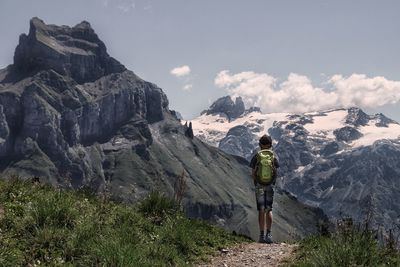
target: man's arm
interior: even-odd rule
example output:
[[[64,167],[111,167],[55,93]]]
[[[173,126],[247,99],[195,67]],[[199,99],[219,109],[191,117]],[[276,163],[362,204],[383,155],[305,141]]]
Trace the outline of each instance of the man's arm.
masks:
[[[252,158],[249,165],[252,169],[251,176],[253,179],[254,183],[256,183],[256,162],[257,160],[256,153]]]
[[[280,167],[279,163],[276,157],[274,157],[274,166],[276,169]]]
[[[277,161],[276,157],[274,157],[273,172],[273,179],[272,184],[275,185],[277,177],[277,171],[278,173],[277,169],[280,167],[279,164],[278,159]]]

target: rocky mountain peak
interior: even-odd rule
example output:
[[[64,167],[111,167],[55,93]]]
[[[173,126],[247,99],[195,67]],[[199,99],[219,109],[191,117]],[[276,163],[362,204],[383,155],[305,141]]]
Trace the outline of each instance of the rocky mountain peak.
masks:
[[[374,118],[376,122],[375,125],[378,127],[385,127],[387,128],[389,124],[398,124],[397,122],[387,117],[383,114],[382,113],[378,113],[373,116],[373,120]]]
[[[369,116],[364,111],[357,107],[352,107],[348,109],[348,114],[346,118],[346,123],[351,124],[357,127],[359,126],[363,126],[367,125],[370,119]]]
[[[35,17],[30,20],[30,29],[28,35],[24,34],[20,35],[19,43],[15,50],[14,57],[14,63],[11,68],[10,79],[21,79],[43,70],[47,70],[51,69],[62,75],[66,75],[72,77],[78,84],[95,81],[101,77],[113,73],[120,73],[126,70],[124,66],[116,60],[108,55],[105,44],[100,39],[87,21],[82,22],[73,27],[47,24],[41,19]]]
[[[168,110],[168,100],[162,89],[151,83],[144,81],[107,54],[106,48],[88,22],[84,21],[73,27],[66,26],[48,25],[38,18],[33,18],[30,22],[29,34],[22,34],[18,45],[15,50],[14,63],[5,69],[0,69],[0,172],[8,171],[44,177],[56,185],[58,177],[69,177],[73,187],[88,183],[93,179],[97,181],[106,179],[103,173],[106,168],[101,165],[101,161],[92,161],[92,152],[81,148],[95,147],[99,153],[95,157],[104,159],[104,154],[110,150],[128,147],[147,160],[147,149],[152,143],[153,139],[149,125],[169,119],[178,123]],[[43,164],[32,163],[29,159],[34,154]],[[15,164],[7,164],[12,158]]]
[[[230,120],[233,119],[237,118],[245,112],[245,108],[244,103],[241,97],[236,97],[235,102],[232,100],[231,96],[225,96],[218,99],[211,105],[209,109],[202,112],[201,114],[208,114],[206,115],[222,113],[226,115]]]

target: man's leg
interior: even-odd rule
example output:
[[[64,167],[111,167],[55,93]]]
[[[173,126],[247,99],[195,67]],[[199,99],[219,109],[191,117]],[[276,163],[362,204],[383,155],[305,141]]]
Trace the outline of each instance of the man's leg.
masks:
[[[266,220],[266,228],[267,228],[265,240],[266,243],[272,243],[272,239],[271,230],[273,218],[272,213],[273,197],[274,193],[273,188],[272,186],[268,186],[266,192],[266,205],[267,209]]]
[[[259,212],[258,210],[258,225],[260,228],[260,237],[258,238],[258,242],[263,243],[264,243],[265,233],[265,210],[263,208],[260,208]]]
[[[266,226],[267,232],[270,232],[271,231],[272,221],[273,221],[272,210],[269,210],[266,215]]]
[[[265,209],[261,208],[259,210],[259,227],[260,231],[259,240],[260,243],[264,243],[265,241],[265,234],[266,220],[266,216]]]
[[[266,227],[266,214],[264,209],[260,209],[259,212],[259,226],[260,232],[264,232]]]
[[[264,191],[262,187],[256,186],[256,196],[258,213],[259,219],[258,217],[260,234],[259,238],[259,242],[263,243],[264,242],[265,234],[266,222],[265,203]]]

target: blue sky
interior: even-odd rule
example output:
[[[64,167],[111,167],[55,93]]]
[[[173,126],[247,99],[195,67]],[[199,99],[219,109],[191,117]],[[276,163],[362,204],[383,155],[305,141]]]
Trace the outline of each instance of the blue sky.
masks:
[[[0,0],[0,68],[10,64],[19,34],[28,31],[29,19],[36,15],[47,23],[73,25],[87,19],[106,45],[109,53],[144,79],[155,83],[165,91],[170,101],[171,108],[180,111],[187,119],[196,116],[216,98],[227,94],[243,96],[247,105],[259,105],[267,112],[289,111],[298,112],[342,106],[358,105],[371,113],[382,112],[400,122],[400,15],[400,1],[388,0],[377,1],[355,0],[351,1],[287,0],[274,1],[262,0],[245,1],[239,0],[94,0],[77,1],[39,0],[34,1]]]

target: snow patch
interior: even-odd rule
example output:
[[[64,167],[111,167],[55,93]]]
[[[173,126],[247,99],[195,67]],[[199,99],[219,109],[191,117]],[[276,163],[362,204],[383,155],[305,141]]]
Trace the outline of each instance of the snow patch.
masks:
[[[375,141],[385,139],[393,140],[398,139],[400,139],[400,125],[392,123],[393,124],[388,124],[388,127],[376,127],[375,125],[375,121],[371,121],[368,125],[360,127],[358,129],[363,135],[362,137],[352,142],[351,145],[353,148],[372,145]]]
[[[297,173],[300,172],[305,169],[305,166],[299,166],[298,168],[293,171]]]
[[[347,110],[336,110],[330,111],[322,114],[314,115],[313,118],[313,123],[308,123],[304,125],[304,128],[312,135],[330,138],[334,139],[335,137],[333,133],[334,130],[341,128],[345,126],[345,120],[348,113]]]

